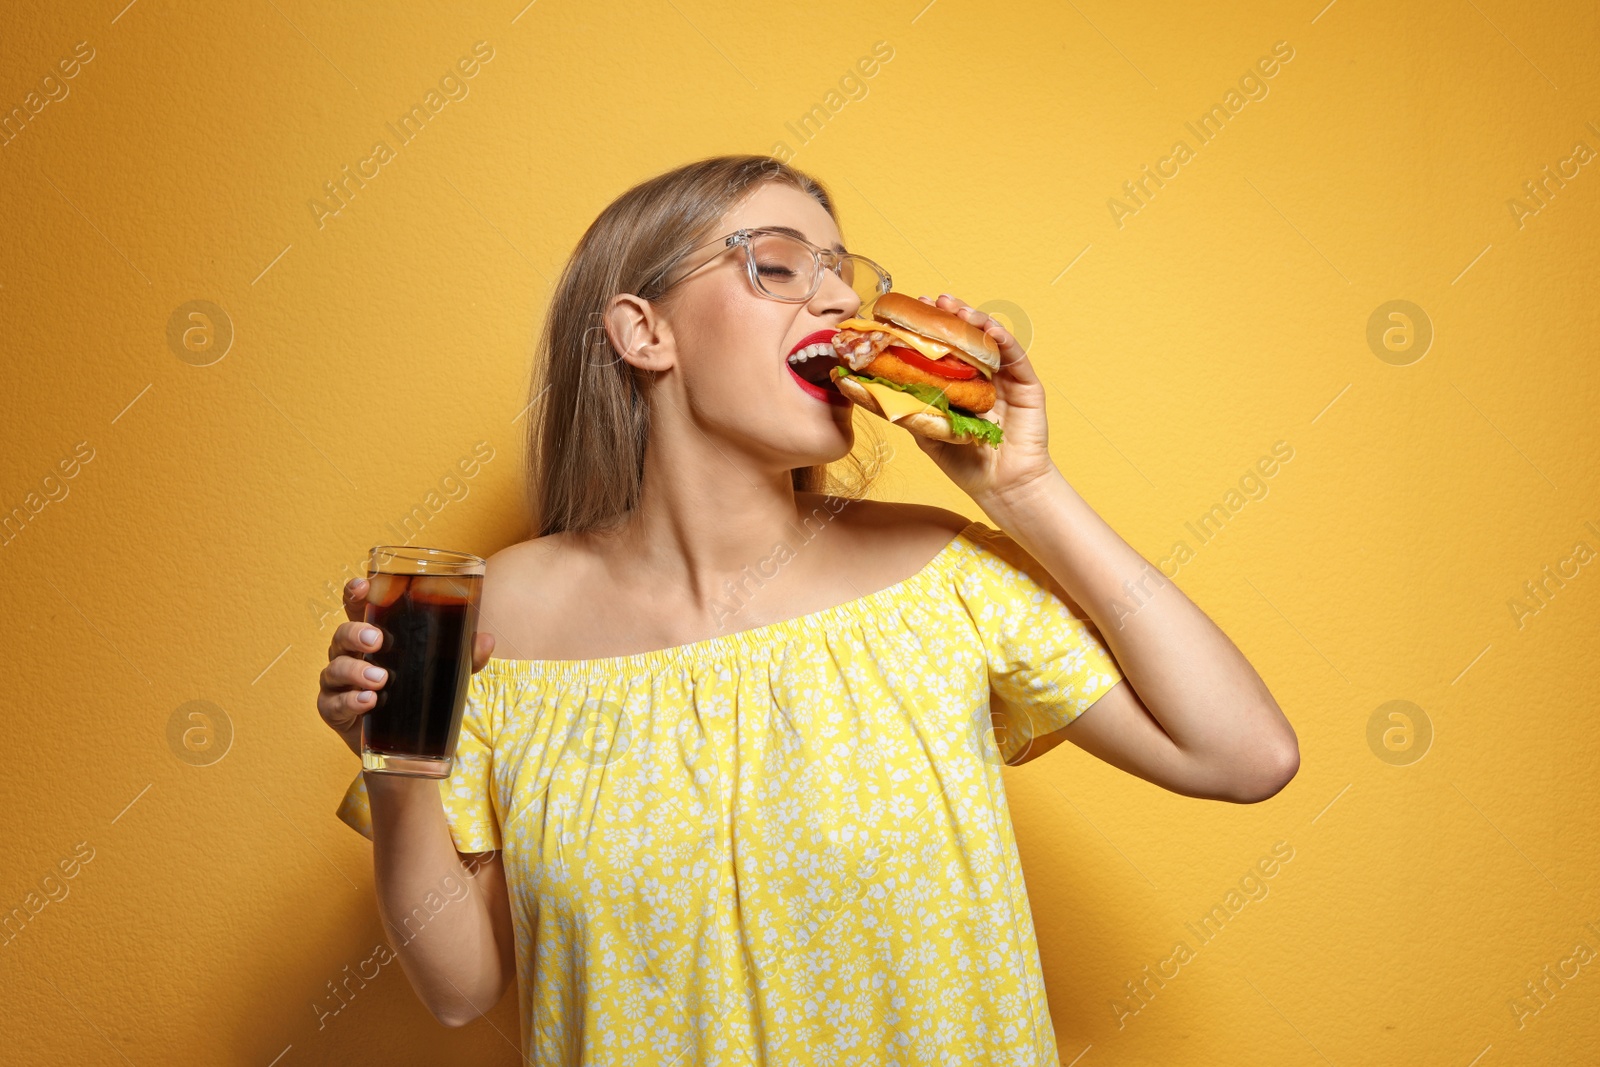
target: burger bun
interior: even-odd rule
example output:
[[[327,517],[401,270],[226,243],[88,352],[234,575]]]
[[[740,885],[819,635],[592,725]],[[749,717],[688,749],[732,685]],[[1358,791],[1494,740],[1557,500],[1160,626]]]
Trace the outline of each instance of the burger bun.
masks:
[[[921,335],[953,349],[958,357],[992,374],[1000,368],[1000,356],[997,343],[984,329],[934,305],[898,292],[890,292],[879,297],[872,307],[871,314],[876,319]]]

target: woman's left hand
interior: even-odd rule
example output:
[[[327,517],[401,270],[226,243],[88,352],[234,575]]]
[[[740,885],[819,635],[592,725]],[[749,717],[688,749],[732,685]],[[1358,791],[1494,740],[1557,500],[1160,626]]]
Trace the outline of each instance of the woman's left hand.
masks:
[[[996,389],[996,405],[981,416],[1002,426],[1003,434],[998,450],[981,441],[957,445],[913,435],[918,446],[963,490],[982,506],[1002,500],[1056,469],[1047,448],[1045,390],[1020,344],[1002,325],[983,312],[950,295],[942,295],[935,301],[925,297],[918,298],[952,313],[986,331],[998,344],[1001,366],[992,378]]]

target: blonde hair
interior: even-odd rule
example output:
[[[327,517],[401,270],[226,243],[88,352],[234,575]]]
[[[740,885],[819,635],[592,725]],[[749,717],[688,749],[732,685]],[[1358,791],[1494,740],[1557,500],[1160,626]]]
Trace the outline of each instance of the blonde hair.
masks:
[[[838,221],[833,201],[820,181],[770,156],[730,155],[701,159],[642,182],[611,201],[584,233],[557,280],[537,345],[529,397],[527,490],[535,537],[565,531],[605,530],[619,525],[640,501],[645,451],[650,432],[649,373],[633,367],[616,353],[601,324],[603,311],[613,296],[628,292],[650,299],[673,266],[689,251],[718,235],[710,231],[727,212],[760,183],[781,182],[812,196]],[[841,480],[824,464],[792,469],[794,489],[860,500],[872,483],[879,463],[866,464],[853,452],[840,461],[849,474]],[[873,456],[882,455],[875,440]]]

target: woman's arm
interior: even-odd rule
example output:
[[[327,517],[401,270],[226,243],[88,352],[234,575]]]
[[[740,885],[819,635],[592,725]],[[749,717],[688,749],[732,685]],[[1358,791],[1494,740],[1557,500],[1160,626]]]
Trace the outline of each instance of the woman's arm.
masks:
[[[401,966],[417,995],[437,1020],[448,1026],[462,1026],[491,1010],[515,979],[514,934],[503,868],[497,852],[464,865],[450,834],[437,781],[382,774],[365,774],[374,840],[374,867],[379,913]]]
[[[1042,564],[1099,629],[1126,677],[1062,733],[1095,756],[1168,789],[1193,796],[1253,803],[1271,797],[1293,778],[1300,764],[1296,736],[1261,679],[1226,635],[1173,584],[1114,532],[1066,481],[1049,455],[1044,385],[1015,336],[985,313],[945,293],[932,303],[985,331],[997,344],[1001,366],[995,374],[996,400],[989,417],[1003,425],[1002,446],[956,445],[916,436],[916,444],[1018,544]],[[1141,590],[1136,611],[1125,610],[1131,589]]]
[[[379,913],[396,954],[415,992],[436,1018],[447,1025],[462,1025],[493,1008],[515,977],[514,933],[503,869],[495,852],[464,865],[454,846],[437,781],[366,772],[362,777],[369,803]],[[386,677],[367,678],[368,663],[359,656],[380,647],[381,633],[364,622],[369,580],[352,578],[343,591],[348,620],[337,627],[329,647],[329,662],[320,675],[317,705],[320,716],[356,755],[361,755],[362,718],[375,706],[374,692],[386,683]],[[493,634],[480,631],[473,643],[473,672],[484,668],[496,644]]]
[[[1258,674],[1226,635],[1182,591],[1121,538],[1053,467],[1009,492],[978,500],[991,519],[1049,571],[1069,597],[1093,619],[1126,677],[1064,731],[1065,737],[1104,761],[1180,794],[1249,804],[1272,797],[1293,778],[1300,764],[1296,734]]]

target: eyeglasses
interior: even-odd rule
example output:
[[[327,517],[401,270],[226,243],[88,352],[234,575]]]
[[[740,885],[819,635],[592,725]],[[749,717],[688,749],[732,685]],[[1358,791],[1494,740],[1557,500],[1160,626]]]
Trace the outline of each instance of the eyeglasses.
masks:
[[[658,297],[735,247],[743,248],[748,281],[758,294],[771,299],[793,303],[803,303],[814,297],[821,285],[824,266],[845,281],[858,296],[863,310],[892,288],[891,275],[875,262],[862,256],[821,248],[790,234],[770,229],[741,229],[706,244],[722,244],[718,252],[672,281],[659,287],[647,299]],[[639,295],[643,296],[652,288],[647,285]]]

